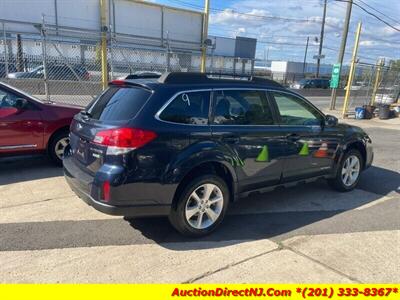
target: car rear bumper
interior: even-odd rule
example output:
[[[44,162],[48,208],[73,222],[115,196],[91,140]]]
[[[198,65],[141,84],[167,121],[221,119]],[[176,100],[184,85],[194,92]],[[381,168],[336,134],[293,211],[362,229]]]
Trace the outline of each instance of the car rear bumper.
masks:
[[[155,205],[114,205],[97,200],[91,195],[91,191],[93,188],[93,177],[83,172],[75,165],[71,157],[66,157],[63,162],[64,176],[67,182],[74,193],[85,202],[97,210],[106,214],[119,216],[134,217],[157,216],[162,216],[170,214],[171,205],[153,204]]]

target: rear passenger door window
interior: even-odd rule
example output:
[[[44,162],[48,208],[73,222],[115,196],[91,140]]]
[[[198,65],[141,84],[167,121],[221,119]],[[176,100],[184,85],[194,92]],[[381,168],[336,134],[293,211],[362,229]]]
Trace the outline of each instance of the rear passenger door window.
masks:
[[[272,113],[267,101],[266,94],[264,91],[250,90],[221,90],[214,92],[214,116],[213,123],[219,125],[273,125],[274,122]]]
[[[182,93],[175,97],[169,105],[161,112],[159,116],[160,120],[169,122],[182,124],[203,125],[207,125],[208,123],[209,110],[210,100],[210,91],[199,91],[197,92],[188,92]]]

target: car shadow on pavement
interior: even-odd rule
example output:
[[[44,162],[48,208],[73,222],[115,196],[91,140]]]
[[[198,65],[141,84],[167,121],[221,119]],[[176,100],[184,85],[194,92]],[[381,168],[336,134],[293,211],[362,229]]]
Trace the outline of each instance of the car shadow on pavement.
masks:
[[[355,232],[384,230],[389,228],[379,228],[380,225],[376,223],[363,213],[363,207],[367,208],[372,205],[374,201],[382,199],[382,195],[358,189],[347,193],[341,193],[331,190],[325,182],[321,181],[313,184],[308,184],[292,188],[279,190],[245,198],[238,202],[231,204],[229,212],[221,226],[214,232],[208,236],[198,239],[185,238],[174,231],[166,218],[140,219],[129,220],[131,226],[142,233],[145,237],[168,248],[176,250],[186,250],[188,245],[184,246],[179,242],[192,241],[206,241],[210,242],[225,241],[241,241],[263,239],[279,240],[301,234],[305,232],[315,234],[329,234],[347,232]],[[350,215],[345,216],[345,213],[352,210],[358,210],[359,216]],[[341,214],[342,223],[333,218]],[[378,172],[385,172],[380,167]],[[215,247],[214,243],[209,247]],[[390,174],[394,172],[387,170]]]
[[[15,251],[72,248],[84,247],[152,244],[157,244],[164,248],[180,251],[222,247],[251,240],[270,239],[278,241],[283,237],[287,238],[295,235],[308,234],[321,234],[385,230],[390,230],[392,226],[397,226],[398,221],[392,220],[393,216],[386,216],[387,211],[395,211],[394,201],[377,202],[383,196],[378,194],[358,189],[348,193],[339,193],[330,189],[325,182],[323,181],[275,191],[245,198],[238,202],[232,203],[223,224],[213,233],[208,236],[199,239],[187,238],[182,236],[173,229],[166,217],[128,219],[103,217],[100,213],[98,219],[25,222],[11,223],[4,223],[0,221],[0,251]],[[400,176],[394,172],[375,167],[376,176],[385,175]],[[379,221],[383,219],[389,219],[383,226]],[[372,206],[376,207],[372,214],[368,208]],[[395,185],[389,185],[384,189],[388,191]],[[70,201],[82,201],[74,197]],[[52,205],[50,201],[42,205]],[[375,219],[376,214],[380,217]],[[367,176],[366,172],[363,177]]]
[[[386,195],[394,192],[398,194],[400,193],[400,169],[398,172],[382,168],[380,167],[372,166],[365,171],[360,179],[358,186],[358,188],[379,194]],[[393,162],[398,164],[399,168],[400,168],[400,162]]]
[[[60,176],[62,175],[62,168],[55,166],[47,157],[40,155],[31,155],[29,156],[5,157],[0,157],[0,185],[4,185],[33,180],[42,179]]]

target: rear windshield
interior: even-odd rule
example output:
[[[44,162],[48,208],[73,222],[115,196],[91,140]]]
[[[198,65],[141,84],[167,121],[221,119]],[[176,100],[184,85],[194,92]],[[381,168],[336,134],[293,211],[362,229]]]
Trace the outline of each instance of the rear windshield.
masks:
[[[151,94],[151,92],[142,88],[128,87],[130,88],[110,87],[93,102],[88,107],[86,110],[92,119],[104,121],[111,121],[128,120],[134,118],[143,106]]]

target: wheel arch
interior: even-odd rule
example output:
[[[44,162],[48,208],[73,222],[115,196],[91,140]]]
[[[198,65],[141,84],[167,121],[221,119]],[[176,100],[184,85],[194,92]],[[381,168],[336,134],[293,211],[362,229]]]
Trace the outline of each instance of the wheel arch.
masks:
[[[52,141],[56,135],[62,132],[69,132],[69,125],[65,125],[65,126],[60,127],[52,133],[46,142],[46,151],[49,152],[49,148]]]
[[[346,146],[344,153],[348,152],[350,150],[354,149],[360,152],[361,155],[363,160],[362,163],[362,169],[364,169],[366,164],[367,154],[366,148],[364,143],[362,141],[358,140],[354,140],[347,143]]]
[[[214,160],[204,161],[194,166],[189,170],[183,174],[175,191],[173,198],[172,205],[175,206],[179,198],[180,193],[181,193],[187,184],[189,182],[195,178],[202,175],[211,174],[217,175],[217,176],[222,178],[227,184],[230,195],[230,200],[231,202],[236,200],[236,185],[237,179],[236,175],[234,171],[228,163],[222,161]]]

